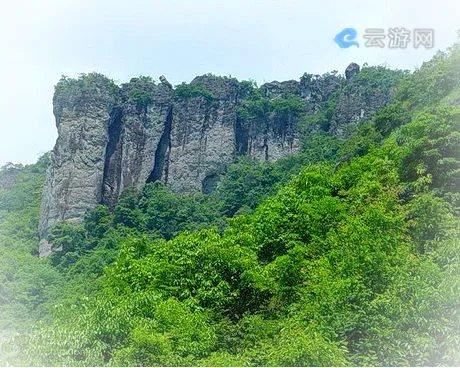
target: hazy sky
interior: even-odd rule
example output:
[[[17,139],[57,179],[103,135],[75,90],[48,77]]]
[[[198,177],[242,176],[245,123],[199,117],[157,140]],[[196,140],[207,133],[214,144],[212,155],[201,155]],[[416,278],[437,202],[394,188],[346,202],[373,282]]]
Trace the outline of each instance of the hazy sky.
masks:
[[[274,80],[298,79],[304,72],[319,74],[333,70],[343,71],[350,62],[377,64],[385,63],[392,67],[412,69],[431,57],[439,49],[443,50],[457,40],[460,24],[460,0],[428,0],[332,1],[321,0],[309,1],[201,0],[179,1],[56,0],[24,1],[2,0],[0,4],[0,80],[0,166],[6,162],[33,163],[39,155],[52,149],[57,134],[52,110],[53,87],[62,75],[75,76],[83,72],[99,71],[119,82],[126,82],[133,76],[150,75],[156,79],[163,74],[173,84],[191,80],[194,76],[210,72],[220,75],[231,75],[240,79],[255,79],[259,84]],[[364,28],[391,28],[389,27],[430,28],[435,29],[435,48],[430,50],[409,48],[394,50],[362,47]],[[340,48],[333,42],[334,36],[347,26],[357,29],[360,47]]]

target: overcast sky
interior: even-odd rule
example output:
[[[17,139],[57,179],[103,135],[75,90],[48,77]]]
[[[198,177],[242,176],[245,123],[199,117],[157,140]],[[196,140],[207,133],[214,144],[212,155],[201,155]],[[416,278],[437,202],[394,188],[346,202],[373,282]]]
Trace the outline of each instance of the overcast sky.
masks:
[[[319,74],[334,70],[342,72],[351,61],[373,65],[385,63],[392,67],[412,70],[433,55],[439,49],[443,50],[457,40],[460,23],[460,0],[425,0],[335,1],[317,0],[313,1],[199,0],[182,1],[136,0],[123,1],[111,0],[40,0],[34,1],[2,0],[0,4],[0,80],[0,165],[7,163],[34,163],[39,155],[52,149],[57,135],[52,110],[53,87],[62,75],[75,76],[79,74],[95,71],[103,73],[120,83],[139,75],[150,75],[156,80],[162,73],[173,84],[191,80],[194,76],[210,72],[220,75],[231,75],[240,79],[254,79],[260,84],[274,80],[298,79],[304,72]],[[365,48],[362,36],[366,28],[391,28],[389,27],[430,28],[435,29],[435,47],[430,50],[409,46],[405,49]],[[333,41],[335,35],[346,27],[356,28],[360,47],[340,48]]]

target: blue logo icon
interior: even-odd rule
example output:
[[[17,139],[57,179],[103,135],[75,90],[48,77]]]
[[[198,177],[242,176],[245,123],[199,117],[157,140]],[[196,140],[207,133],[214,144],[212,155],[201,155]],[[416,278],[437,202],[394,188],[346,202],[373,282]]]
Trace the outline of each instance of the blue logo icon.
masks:
[[[338,45],[341,48],[348,48],[354,45],[354,46],[359,47],[359,43],[353,40],[355,40],[357,36],[357,31],[353,28],[345,28],[339,33],[335,36],[334,40]]]

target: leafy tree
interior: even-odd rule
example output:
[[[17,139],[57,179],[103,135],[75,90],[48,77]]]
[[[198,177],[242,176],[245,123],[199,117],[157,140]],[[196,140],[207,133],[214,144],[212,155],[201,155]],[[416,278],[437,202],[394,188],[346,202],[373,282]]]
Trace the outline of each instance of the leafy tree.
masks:
[[[46,161],[30,166],[9,165],[0,171],[1,329],[7,329],[23,317],[19,335],[8,344],[12,353],[4,364],[107,366],[111,365],[216,366],[320,366],[324,365],[391,366],[458,365],[460,361],[459,278],[458,158],[459,112],[455,103],[459,88],[451,74],[458,55],[456,48],[437,56],[403,81],[392,104],[378,111],[370,121],[359,124],[354,135],[346,142],[310,125],[303,152],[275,163],[257,163],[245,158],[230,166],[218,189],[211,195],[174,195],[162,183],[148,183],[142,190],[126,188],[113,212],[101,205],[88,212],[82,224],[61,223],[51,233],[54,245],[62,249],[46,261],[31,255],[38,242],[36,231],[40,193]],[[253,85],[242,83],[240,92],[247,98],[242,103],[239,119],[252,123],[299,118],[306,105],[290,95],[271,101],[260,99]],[[365,68],[343,88],[357,88],[364,94],[375,88],[386,94],[406,73],[379,68]],[[431,96],[418,88],[425,85],[439,90]]]

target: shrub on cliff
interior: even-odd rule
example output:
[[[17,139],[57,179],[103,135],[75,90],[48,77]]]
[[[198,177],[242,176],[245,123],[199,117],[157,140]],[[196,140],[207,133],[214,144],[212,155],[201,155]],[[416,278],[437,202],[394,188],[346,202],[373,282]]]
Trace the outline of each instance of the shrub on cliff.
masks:
[[[176,97],[184,100],[192,98],[197,98],[199,97],[204,99],[207,101],[212,101],[214,97],[211,91],[204,86],[198,83],[194,83],[188,84],[184,82],[184,83],[176,86],[174,90]]]

